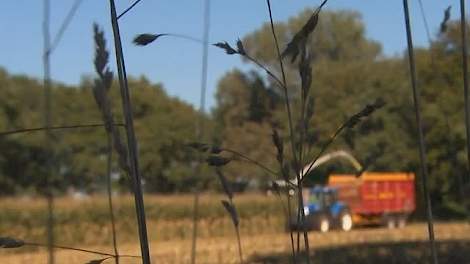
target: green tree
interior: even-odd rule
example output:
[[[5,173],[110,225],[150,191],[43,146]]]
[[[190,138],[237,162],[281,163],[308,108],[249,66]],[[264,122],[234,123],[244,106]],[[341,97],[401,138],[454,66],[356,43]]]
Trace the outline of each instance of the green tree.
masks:
[[[36,191],[38,186],[44,186],[45,181],[44,168],[46,156],[53,155],[54,176],[57,180],[55,184],[58,191],[64,191],[70,187],[91,192],[103,189],[105,168],[106,136],[102,127],[61,130],[54,130],[54,138],[53,153],[46,153],[44,149],[44,133],[37,132],[0,136],[0,145],[4,149],[0,155],[0,194],[10,194],[26,190]],[[141,164],[147,190],[163,192],[188,190],[194,181],[190,164],[194,159],[193,154],[183,147],[186,142],[194,141],[195,127],[199,114],[193,107],[177,99],[168,96],[161,85],[154,85],[144,78],[130,80]],[[0,127],[2,131],[43,126],[43,95],[42,84],[37,80],[21,76],[12,76],[0,69]],[[56,126],[88,124],[101,124],[101,116],[95,104],[92,93],[93,82],[86,77],[79,86],[68,86],[55,82],[52,91],[52,124]],[[122,123],[121,102],[117,82],[112,87],[111,97],[117,123]],[[121,185],[127,189],[130,186],[126,176],[122,175]],[[212,122],[204,115],[205,123],[210,127]],[[120,171],[116,162],[114,171]]]

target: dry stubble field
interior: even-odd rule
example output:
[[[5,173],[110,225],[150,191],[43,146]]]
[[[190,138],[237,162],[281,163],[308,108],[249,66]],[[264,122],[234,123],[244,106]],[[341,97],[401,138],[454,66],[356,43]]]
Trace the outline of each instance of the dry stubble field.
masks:
[[[366,228],[356,229],[350,232],[310,233],[310,242],[314,249],[312,258],[318,263],[426,263],[426,243],[427,233],[426,224],[414,223],[401,230],[389,230],[382,228]],[[290,247],[288,234],[284,233],[282,214],[275,198],[259,195],[243,195],[236,199],[241,216],[242,245],[245,259],[247,263],[288,263]],[[147,203],[152,256],[156,263],[189,263],[191,224],[190,220],[192,197],[183,196],[151,196],[146,199]],[[111,252],[108,223],[106,217],[105,201],[101,196],[78,201],[67,198],[57,201],[57,244]],[[235,235],[229,221],[223,210],[219,210],[219,195],[203,195],[201,199],[201,215],[197,254],[198,263],[238,263]],[[0,226],[1,234],[36,242],[44,242],[41,212],[43,201],[29,200],[13,203],[7,199],[0,202]],[[470,224],[461,222],[436,223],[436,233],[441,263],[470,263]],[[118,236],[120,252],[124,254],[135,254],[139,253],[130,197],[122,197],[116,200],[118,219]],[[30,248],[21,249],[1,249],[0,254],[0,264],[47,263],[47,256],[45,250]],[[57,254],[57,263],[86,263],[91,260],[101,258],[90,254],[59,250]],[[141,263],[135,259],[121,259],[121,263]]]

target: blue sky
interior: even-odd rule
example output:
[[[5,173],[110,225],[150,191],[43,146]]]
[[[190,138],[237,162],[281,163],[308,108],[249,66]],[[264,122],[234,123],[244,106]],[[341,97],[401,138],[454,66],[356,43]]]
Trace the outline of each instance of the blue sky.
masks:
[[[202,48],[199,44],[175,38],[162,39],[158,44],[140,48],[131,44],[133,38],[137,33],[154,32],[168,32],[189,35],[200,38],[202,32],[203,0],[143,0],[133,10],[120,20],[128,73],[133,76],[144,75],[153,82],[162,83],[168,93],[197,106],[199,99]],[[42,77],[42,64],[41,60],[42,46],[42,0],[16,0],[2,2],[0,21],[0,66],[15,74],[26,74],[38,78]],[[51,57],[53,79],[68,84],[78,84],[83,76],[93,74],[93,56],[92,23],[96,22],[105,29],[109,47],[111,48],[112,32],[110,26],[108,0],[83,0],[81,5],[60,44]],[[381,42],[385,55],[400,55],[406,48],[402,6],[402,0],[330,0],[326,6],[328,10],[348,9],[358,11],[362,15],[366,28],[367,37]],[[211,43],[223,40],[231,42],[255,30],[268,20],[265,0],[211,0],[211,26],[209,39]],[[213,107],[215,102],[214,98],[217,82],[227,71],[235,67],[249,69],[249,65],[243,65],[238,57],[225,55],[220,50],[209,48],[209,54],[207,107]],[[443,11],[447,6],[452,5],[451,19],[459,18],[459,9],[458,0],[422,0],[432,35],[436,33],[443,16]],[[313,7],[319,4],[321,0],[272,0],[273,14],[276,21],[284,21],[297,14],[306,7]],[[410,0],[413,31],[416,45],[426,46],[427,42],[426,34],[417,0]],[[51,34],[55,35],[61,22],[75,0],[51,0]],[[128,0],[116,0],[118,10],[123,10],[134,1]]]

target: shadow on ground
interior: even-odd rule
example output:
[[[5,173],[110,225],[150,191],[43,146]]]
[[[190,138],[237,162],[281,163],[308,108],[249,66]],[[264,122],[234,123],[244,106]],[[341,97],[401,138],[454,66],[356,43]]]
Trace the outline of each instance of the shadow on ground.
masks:
[[[326,248],[315,249],[311,257],[312,263],[333,264],[340,263],[383,264],[387,263],[398,264],[403,264],[430,263],[429,252],[429,242],[418,241],[420,242],[379,243],[370,244],[366,243]],[[439,264],[463,264],[470,263],[470,241],[453,240],[451,241],[441,241],[437,243]],[[292,263],[292,257],[288,254],[281,254],[279,255],[261,255],[253,256],[249,261],[249,263],[277,264]],[[296,263],[307,263],[303,260]]]

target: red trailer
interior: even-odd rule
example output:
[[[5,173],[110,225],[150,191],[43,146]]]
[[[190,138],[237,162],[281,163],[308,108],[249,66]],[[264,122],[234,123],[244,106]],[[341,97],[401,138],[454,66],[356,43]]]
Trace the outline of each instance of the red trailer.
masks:
[[[338,192],[338,200],[347,204],[350,208],[353,218],[354,224],[364,224],[379,223],[384,224],[391,228],[404,226],[408,217],[415,209],[415,175],[412,173],[391,173],[365,172],[359,178],[354,175],[340,174],[330,175],[328,183],[329,186],[337,188]]]

